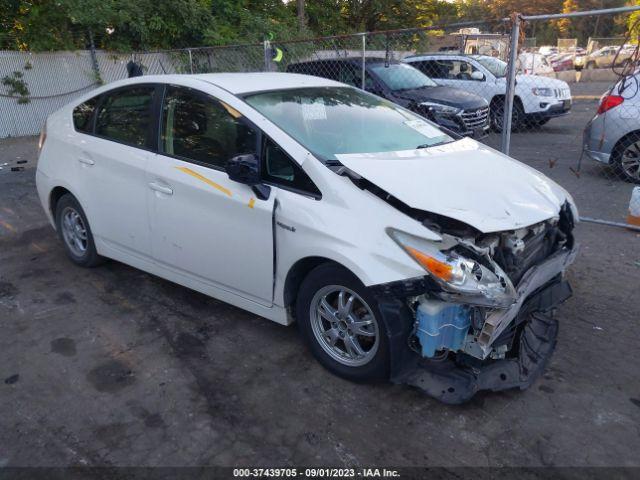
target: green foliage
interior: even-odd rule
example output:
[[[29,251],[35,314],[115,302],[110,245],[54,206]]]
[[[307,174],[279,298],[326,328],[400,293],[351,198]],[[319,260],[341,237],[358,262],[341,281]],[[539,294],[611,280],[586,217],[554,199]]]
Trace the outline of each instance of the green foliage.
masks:
[[[29,96],[30,92],[27,84],[23,77],[23,73],[19,71],[14,71],[11,75],[7,75],[2,78],[1,82],[7,89],[7,94],[13,96],[18,95],[19,97],[17,101],[18,104],[26,104],[30,102]]]
[[[419,27],[463,21],[493,21],[489,30],[496,31],[503,28],[500,19],[515,11],[528,14],[615,7],[625,5],[629,0],[339,0],[306,0],[304,9],[306,24],[301,26],[297,18],[297,2],[292,0],[31,0],[0,0],[0,49],[17,49],[34,51],[83,49],[88,47],[88,32],[92,30],[97,48],[115,51],[127,51],[177,48],[260,42],[268,36],[280,41],[296,38],[332,35],[367,31]],[[612,36],[625,34],[629,16],[610,17],[585,17],[557,22],[533,22],[525,26],[526,35],[538,37],[538,43],[554,43],[558,37],[576,36],[583,45],[589,36]]]

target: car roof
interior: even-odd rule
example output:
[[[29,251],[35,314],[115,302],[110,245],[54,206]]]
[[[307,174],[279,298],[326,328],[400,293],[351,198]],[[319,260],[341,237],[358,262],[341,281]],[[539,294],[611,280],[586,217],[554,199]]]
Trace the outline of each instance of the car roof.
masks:
[[[310,87],[337,87],[345,85],[335,81],[319,77],[307,75],[291,73],[269,72],[255,72],[251,73],[221,73],[193,75],[195,77],[224,89],[234,94],[242,94],[253,92]]]
[[[244,73],[219,73],[197,74],[174,74],[141,76],[115,82],[106,86],[114,88],[137,83],[154,83],[169,84],[174,83],[181,84],[184,80],[189,78],[199,80],[221,88],[235,95],[242,95],[248,93],[298,88],[317,87],[346,87],[341,83],[320,77],[291,73],[267,72],[246,72]]]
[[[292,63],[290,64],[291,66],[296,65],[309,65],[320,64],[328,62],[334,62],[354,64],[361,65],[362,59],[361,57],[340,57],[336,58],[328,58]],[[365,57],[365,64],[373,64],[382,63],[386,62],[386,59],[382,57]],[[402,63],[398,60],[394,60],[390,59],[387,61],[391,64],[398,64]]]
[[[482,55],[470,54],[451,52],[435,52],[433,53],[427,53],[417,54],[405,57],[406,60],[418,60],[422,58],[441,57],[456,57],[475,58],[487,56],[488,55]]]

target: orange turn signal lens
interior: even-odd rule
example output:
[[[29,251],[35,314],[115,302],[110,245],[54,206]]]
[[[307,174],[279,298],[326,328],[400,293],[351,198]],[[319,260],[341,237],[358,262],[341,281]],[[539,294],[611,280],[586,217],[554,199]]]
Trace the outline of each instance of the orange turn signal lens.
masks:
[[[453,276],[453,267],[430,256],[416,249],[409,246],[405,246],[406,250],[410,253],[412,257],[422,265],[429,272],[441,279],[448,282],[452,280]]]

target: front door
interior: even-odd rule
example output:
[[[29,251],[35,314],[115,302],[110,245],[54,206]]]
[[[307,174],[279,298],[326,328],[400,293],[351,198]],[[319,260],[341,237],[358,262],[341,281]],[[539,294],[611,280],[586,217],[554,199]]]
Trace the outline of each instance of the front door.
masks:
[[[240,154],[257,153],[258,133],[238,112],[221,101],[197,91],[183,87],[167,86],[162,109],[160,153],[150,160],[147,173],[153,257],[164,267],[201,282],[267,306],[272,305],[274,260],[272,223],[275,198],[275,188],[267,200],[258,199],[250,187],[230,180],[224,170],[227,159]]]

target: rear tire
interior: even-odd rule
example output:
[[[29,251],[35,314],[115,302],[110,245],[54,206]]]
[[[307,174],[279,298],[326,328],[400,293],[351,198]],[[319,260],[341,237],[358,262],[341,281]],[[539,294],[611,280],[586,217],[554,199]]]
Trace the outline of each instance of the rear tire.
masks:
[[[312,270],[302,282],[296,301],[296,317],[301,335],[317,361],[332,373],[349,380],[358,382],[384,380],[388,378],[389,364],[389,350],[387,334],[376,300],[365,286],[351,272],[334,263],[325,263]]]
[[[103,263],[104,258],[98,255],[88,221],[82,208],[76,198],[72,195],[68,193],[62,196],[57,202],[55,210],[55,222],[58,235],[65,249],[66,254],[74,264],[84,267],[93,267]]]

